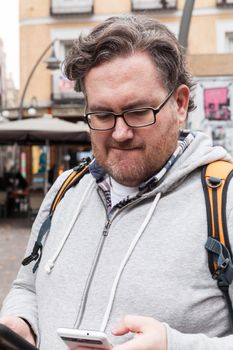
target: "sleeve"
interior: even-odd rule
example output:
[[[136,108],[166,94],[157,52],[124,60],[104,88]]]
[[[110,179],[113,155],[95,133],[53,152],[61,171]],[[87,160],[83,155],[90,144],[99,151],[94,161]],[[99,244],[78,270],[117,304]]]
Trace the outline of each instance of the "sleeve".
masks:
[[[35,288],[36,274],[32,272],[32,265],[30,264],[26,266],[21,266],[11,289],[5,299],[3,303],[0,315],[1,317],[8,316],[17,316],[26,320],[31,326],[38,339],[39,339],[37,304],[37,300]],[[66,171],[59,177],[46,195],[41,205],[40,209],[32,227],[31,233],[29,239],[25,254],[27,257],[31,252],[42,224],[47,217],[56,194],[64,181],[71,171]]]
[[[203,334],[188,334],[182,333],[172,328],[165,324],[167,331],[167,350],[220,350],[218,349],[225,350],[232,350],[233,346],[233,335],[222,337],[209,337]]]
[[[180,332],[170,327],[169,325],[165,324],[167,331],[167,335],[168,343],[167,350],[220,350],[233,350],[233,335],[229,335],[221,337],[210,337],[204,334],[189,334]],[[228,188],[227,194],[227,198],[226,213],[228,233],[231,246],[233,251],[233,179],[231,181]],[[229,288],[229,292],[232,302],[233,300],[233,282]],[[230,332],[227,329],[225,333]]]

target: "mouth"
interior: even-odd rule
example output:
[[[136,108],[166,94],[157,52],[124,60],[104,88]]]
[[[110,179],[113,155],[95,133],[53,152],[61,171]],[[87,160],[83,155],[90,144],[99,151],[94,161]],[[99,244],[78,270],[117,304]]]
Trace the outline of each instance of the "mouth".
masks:
[[[138,148],[123,148],[113,147],[109,150],[113,152],[113,154],[119,155],[123,156],[124,154],[124,157],[127,157],[127,155],[133,154],[131,155],[135,154],[141,150]]]
[[[110,148],[117,151],[136,151],[141,149],[141,147],[136,146],[134,147],[130,146],[132,147],[122,146],[111,146]]]
[[[120,151],[131,151],[139,149],[137,148],[119,148],[113,147],[112,149]]]

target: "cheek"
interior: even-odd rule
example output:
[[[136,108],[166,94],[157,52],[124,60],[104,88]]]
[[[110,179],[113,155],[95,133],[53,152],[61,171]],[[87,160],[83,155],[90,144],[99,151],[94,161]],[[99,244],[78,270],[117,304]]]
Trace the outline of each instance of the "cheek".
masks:
[[[151,152],[158,150],[166,152],[167,148],[169,149],[174,146],[175,146],[178,138],[179,132],[179,121],[177,117],[173,115],[169,117],[168,115],[165,115],[164,118],[158,118],[158,121],[153,125],[153,129],[149,130],[148,131],[144,136],[145,145],[147,145],[147,149]]]
[[[179,119],[177,113],[172,109],[169,114],[165,114],[160,116],[162,117],[157,119],[157,123],[155,124],[156,130],[155,129],[156,135],[166,135],[168,136],[174,133],[174,131],[179,129],[180,125]]]
[[[91,140],[93,151],[93,152],[98,149],[99,150],[103,151],[102,152],[106,149],[108,144],[109,136],[107,132],[97,132],[92,130],[90,136],[91,136]]]

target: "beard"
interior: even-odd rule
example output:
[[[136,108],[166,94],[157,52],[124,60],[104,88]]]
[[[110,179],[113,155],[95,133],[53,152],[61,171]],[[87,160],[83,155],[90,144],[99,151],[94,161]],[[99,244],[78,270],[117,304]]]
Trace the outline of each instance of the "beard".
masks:
[[[172,154],[177,146],[178,134],[178,130],[173,130],[173,133],[170,129],[170,138],[168,135],[160,135],[159,139],[155,140],[154,139],[152,144],[147,141],[137,143],[132,140],[118,143],[111,139],[103,145],[101,145],[92,138],[92,145],[93,153],[97,162],[105,171],[107,173],[119,183],[126,186],[133,187],[138,186],[160,170]]]

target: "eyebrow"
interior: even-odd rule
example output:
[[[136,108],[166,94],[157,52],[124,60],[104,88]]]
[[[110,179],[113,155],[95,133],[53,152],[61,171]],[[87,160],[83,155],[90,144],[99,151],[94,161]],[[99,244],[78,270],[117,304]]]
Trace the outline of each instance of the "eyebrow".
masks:
[[[145,107],[150,107],[152,104],[147,101],[143,100],[139,100],[132,103],[130,103],[122,107],[121,110],[122,111],[130,109]],[[104,107],[100,105],[96,105],[94,104],[89,107],[87,105],[87,110],[92,111],[100,111],[107,112],[105,111],[112,112],[116,112],[110,108]]]

